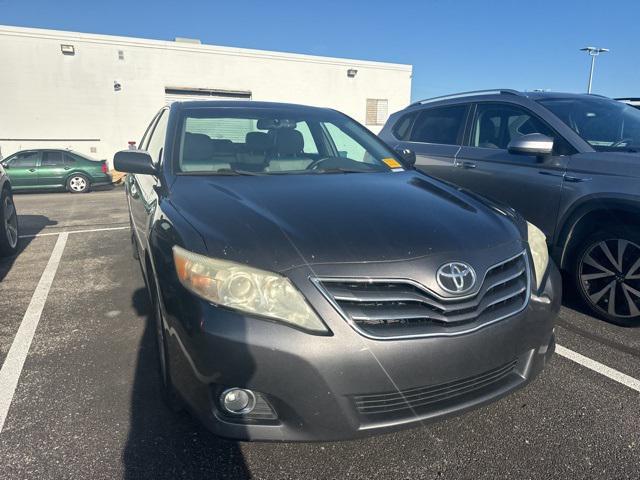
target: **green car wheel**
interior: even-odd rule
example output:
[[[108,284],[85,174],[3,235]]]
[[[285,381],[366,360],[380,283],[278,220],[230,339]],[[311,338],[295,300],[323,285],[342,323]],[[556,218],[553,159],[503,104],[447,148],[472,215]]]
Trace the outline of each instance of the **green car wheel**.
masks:
[[[89,191],[90,187],[90,183],[89,179],[85,176],[81,174],[73,174],[67,181],[67,190],[72,193],[85,193]]]

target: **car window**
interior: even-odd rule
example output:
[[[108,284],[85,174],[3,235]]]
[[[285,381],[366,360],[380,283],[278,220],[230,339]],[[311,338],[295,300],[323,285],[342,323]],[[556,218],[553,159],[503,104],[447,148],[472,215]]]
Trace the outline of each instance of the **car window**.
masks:
[[[577,98],[557,98],[539,100],[539,103],[548,109],[592,146],[596,151],[628,151],[637,152],[640,148],[640,111],[628,105],[605,98],[584,96]]]
[[[181,124],[178,164],[179,171],[193,173],[240,171],[249,171],[263,174],[300,173],[312,170],[316,173],[345,169],[358,172],[386,171],[402,166],[394,157],[395,155],[370,132],[344,116],[330,113],[267,109],[249,109],[232,112],[227,109],[201,109],[185,114]]]
[[[49,167],[60,166],[64,165],[63,157],[63,153],[59,151],[48,151],[50,152],[45,152],[41,164],[42,167]]]
[[[14,168],[27,168],[36,167],[41,154],[40,152],[26,152],[18,154],[11,162],[10,166]]]
[[[152,133],[146,149],[151,157],[154,164],[158,165],[161,161],[160,152],[164,146],[167,124],[168,115],[165,109],[162,113]]]
[[[158,112],[153,118],[147,127],[143,135],[143,136],[138,144],[138,148],[142,150],[146,150],[150,140],[151,134],[159,117],[162,112]]]
[[[70,165],[75,164],[76,160],[77,159],[73,156],[69,154],[65,153],[64,156],[64,164],[66,165]]]
[[[459,139],[466,117],[467,105],[455,105],[453,106],[426,109],[419,113],[410,135],[410,140],[416,142],[432,143],[439,144],[454,145],[459,144]]]
[[[411,129],[413,122],[417,115],[417,111],[402,117],[397,121],[392,130],[396,138],[400,140],[408,140]]]
[[[516,106],[501,104],[478,104],[474,124],[474,128],[471,141],[471,146],[486,148],[506,149],[510,141],[526,134],[537,133],[543,134],[551,137],[555,137],[553,130],[543,122],[525,110]]]
[[[353,138],[346,134],[335,125],[331,124],[327,124],[326,127],[329,134],[340,156],[354,160],[369,163],[373,162],[371,156],[368,156],[365,148]]]
[[[306,122],[299,122],[296,126],[296,130],[302,134],[304,144],[303,151],[304,153],[315,154],[319,152],[315,141],[308,125]]]

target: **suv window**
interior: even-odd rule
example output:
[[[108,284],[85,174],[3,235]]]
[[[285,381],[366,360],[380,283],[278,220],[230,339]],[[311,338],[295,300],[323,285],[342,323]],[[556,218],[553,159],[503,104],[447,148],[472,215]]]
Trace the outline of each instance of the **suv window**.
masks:
[[[40,166],[44,167],[63,166],[63,153],[59,151],[50,151],[45,153]]]
[[[455,106],[442,107],[429,109],[421,111],[416,120],[410,136],[410,141],[428,143],[455,145],[459,144],[459,137],[466,118],[467,105],[453,105]]]
[[[402,117],[398,120],[392,130],[396,138],[400,140],[408,140],[411,129],[413,122],[416,117],[418,112],[413,112]]]
[[[556,150],[561,149],[564,142],[549,126],[526,110],[516,106],[504,104],[481,103],[477,105],[474,127],[470,145],[476,147],[500,149],[507,149],[509,142],[513,139],[527,134],[538,133],[546,135],[556,139]]]
[[[16,168],[27,168],[36,167],[41,154],[38,152],[24,152],[17,155],[10,163],[11,167]]]
[[[149,140],[148,145],[146,149],[151,157],[154,164],[158,165],[161,161],[160,156],[160,150],[164,147],[168,116],[165,109],[165,111],[161,112],[159,120],[158,120]]]

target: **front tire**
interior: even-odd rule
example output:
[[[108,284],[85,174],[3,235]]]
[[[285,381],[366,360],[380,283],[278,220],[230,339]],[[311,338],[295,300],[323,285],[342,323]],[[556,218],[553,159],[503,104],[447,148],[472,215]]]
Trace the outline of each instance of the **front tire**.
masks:
[[[573,279],[577,290],[584,303],[592,313],[610,322],[624,326],[640,326],[640,233],[630,228],[609,228],[604,231],[593,234],[584,240],[577,251],[572,270]]]
[[[158,366],[159,374],[161,379],[162,395],[166,404],[172,412],[181,412],[184,408],[183,403],[175,388],[171,379],[169,368],[169,359],[163,319],[161,308],[157,296],[153,295],[154,311],[154,316],[156,331],[156,341],[158,349],[158,358],[159,362]]]
[[[71,193],[77,194],[78,193],[87,193],[90,189],[90,182],[87,176],[80,174],[73,174],[68,178],[67,183],[67,190]]]
[[[19,234],[18,217],[12,195],[8,189],[4,188],[0,195],[0,256],[12,256],[16,254],[18,249]]]

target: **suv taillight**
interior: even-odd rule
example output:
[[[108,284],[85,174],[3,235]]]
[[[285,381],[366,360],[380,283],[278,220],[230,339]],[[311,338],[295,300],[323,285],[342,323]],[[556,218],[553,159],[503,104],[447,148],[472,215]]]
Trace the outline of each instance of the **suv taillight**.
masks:
[[[102,173],[107,174],[108,172],[108,168],[106,162],[103,161],[102,166],[101,164]]]

